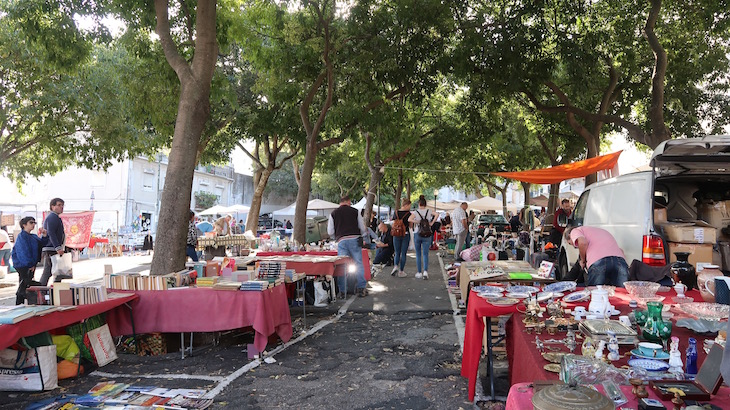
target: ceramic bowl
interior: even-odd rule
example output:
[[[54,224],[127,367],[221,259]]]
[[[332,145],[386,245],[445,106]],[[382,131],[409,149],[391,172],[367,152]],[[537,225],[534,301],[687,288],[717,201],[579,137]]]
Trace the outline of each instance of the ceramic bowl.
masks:
[[[624,286],[629,294],[636,298],[643,299],[655,296],[657,292],[661,285],[659,283],[644,281],[628,281],[624,282]]]

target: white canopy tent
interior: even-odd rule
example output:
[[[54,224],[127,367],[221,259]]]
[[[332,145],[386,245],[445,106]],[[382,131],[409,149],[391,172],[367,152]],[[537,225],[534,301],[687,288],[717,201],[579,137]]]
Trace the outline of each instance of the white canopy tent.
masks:
[[[307,210],[333,210],[339,208],[339,204],[337,204],[327,201],[319,199],[313,199],[308,202]]]
[[[286,207],[272,212],[272,219],[279,220],[283,222],[286,219],[293,219],[294,215],[295,215],[296,203],[294,203]],[[317,216],[317,211],[313,210],[307,210],[306,216],[309,217],[313,216]]]
[[[198,215],[208,215],[227,214],[231,212],[228,208],[221,205],[216,205],[208,209],[198,212]]]
[[[477,210],[482,211],[490,211],[503,212],[503,206],[502,201],[495,198],[489,197],[484,197],[473,201],[468,202],[468,208]],[[509,203],[506,205],[507,211],[517,212],[519,207],[514,204]]]

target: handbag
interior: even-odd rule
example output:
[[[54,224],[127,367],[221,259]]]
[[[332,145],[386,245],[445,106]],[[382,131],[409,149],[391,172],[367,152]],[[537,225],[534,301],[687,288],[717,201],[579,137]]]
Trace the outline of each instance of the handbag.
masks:
[[[72,253],[66,252],[62,255],[55,254],[51,256],[52,268],[51,272],[54,277],[59,280],[62,279],[73,279],[72,266]]]
[[[48,346],[42,346],[23,351],[8,349],[0,351],[0,391],[35,391],[52,390],[58,387],[56,348],[55,344]]]
[[[88,338],[91,352],[98,366],[101,367],[117,359],[116,347],[109,330],[108,324],[104,324],[103,326],[93,329],[88,332]]]

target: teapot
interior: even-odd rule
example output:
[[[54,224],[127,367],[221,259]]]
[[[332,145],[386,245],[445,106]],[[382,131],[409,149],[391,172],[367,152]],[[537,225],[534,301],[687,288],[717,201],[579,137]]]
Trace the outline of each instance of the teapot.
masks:
[[[609,302],[609,298],[607,290],[603,289],[601,285],[598,285],[597,288],[591,291],[591,301],[588,308],[589,313],[597,314],[599,317],[603,318],[607,317],[612,310]]]

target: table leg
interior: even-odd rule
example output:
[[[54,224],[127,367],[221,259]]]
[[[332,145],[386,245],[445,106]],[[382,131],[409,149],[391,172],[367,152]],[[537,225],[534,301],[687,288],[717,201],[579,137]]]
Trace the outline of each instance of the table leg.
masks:
[[[302,293],[302,298],[303,318],[303,322],[304,330],[308,329],[307,328],[306,319],[306,300],[305,296],[306,286],[306,277],[297,282],[297,297],[299,294],[299,285],[301,282],[304,286],[304,290]]]
[[[486,325],[485,327],[487,343],[487,371],[490,382],[491,400],[495,400],[496,396],[494,382],[493,357],[493,346],[491,334],[491,318],[486,316]]]
[[[130,316],[130,321],[133,333],[133,336],[136,348],[136,349],[138,356],[140,352],[140,348],[139,341],[136,336],[136,332],[135,327],[133,315],[133,310],[130,304],[126,303],[124,304],[129,308]]]
[[[185,352],[184,337],[184,333],[182,332],[180,333],[181,341],[181,359],[184,359],[185,357]]]

